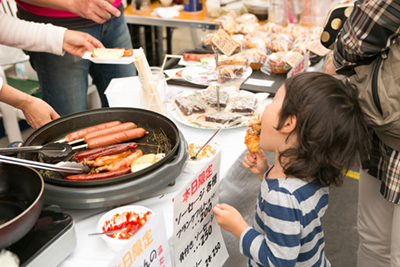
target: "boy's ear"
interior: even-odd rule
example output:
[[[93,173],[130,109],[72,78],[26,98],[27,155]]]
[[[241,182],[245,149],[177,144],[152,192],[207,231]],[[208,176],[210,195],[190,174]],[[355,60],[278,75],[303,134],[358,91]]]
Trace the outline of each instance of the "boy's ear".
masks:
[[[296,116],[293,115],[293,116],[288,117],[285,122],[283,126],[279,131],[284,134],[288,134],[292,132],[295,129],[297,121]]]

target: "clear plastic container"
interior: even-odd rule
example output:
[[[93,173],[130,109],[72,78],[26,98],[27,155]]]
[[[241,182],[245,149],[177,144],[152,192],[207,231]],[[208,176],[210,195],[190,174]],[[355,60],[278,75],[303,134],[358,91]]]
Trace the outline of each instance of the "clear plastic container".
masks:
[[[151,72],[153,80],[149,81],[144,81],[144,77],[140,76],[140,80],[142,87],[142,101],[144,108],[165,115],[167,114],[166,109],[167,111],[166,90],[167,86],[164,74],[162,72],[160,75],[161,69],[160,67],[150,67]]]

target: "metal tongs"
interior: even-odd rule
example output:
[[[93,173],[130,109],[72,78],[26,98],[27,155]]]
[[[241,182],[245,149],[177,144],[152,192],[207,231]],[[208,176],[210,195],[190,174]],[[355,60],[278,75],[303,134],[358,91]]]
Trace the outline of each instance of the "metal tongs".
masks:
[[[87,171],[87,167],[82,164],[74,162],[60,162],[56,164],[51,164],[45,163],[29,160],[12,157],[1,155],[0,156],[0,162],[30,167],[35,168],[43,169],[58,172],[64,176],[68,175],[69,174],[78,174],[83,173]]]

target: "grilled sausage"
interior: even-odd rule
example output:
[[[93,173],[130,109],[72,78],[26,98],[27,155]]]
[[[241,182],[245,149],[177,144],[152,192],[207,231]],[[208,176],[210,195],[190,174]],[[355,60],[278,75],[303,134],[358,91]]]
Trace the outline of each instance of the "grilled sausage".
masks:
[[[91,149],[79,152],[74,155],[74,158],[79,161],[78,162],[84,159],[89,160],[94,160],[100,156],[104,156],[116,154],[124,152],[130,149],[134,149],[137,148],[137,144],[134,142],[129,142],[131,143],[127,143],[112,145],[110,146],[93,149]]]
[[[83,174],[66,176],[64,179],[66,180],[75,181],[81,181],[96,180],[110,178],[119,176],[127,174],[131,172],[130,167],[128,167],[119,170],[101,173],[89,174]]]
[[[102,147],[123,142],[142,137],[146,134],[146,130],[142,128],[134,128],[136,129],[132,129],[121,132],[114,133],[109,135],[97,137],[97,138],[90,139],[87,141],[87,145],[89,149]]]
[[[118,47],[114,49],[124,49],[124,52],[123,57],[129,57],[133,55],[133,49],[129,48]]]
[[[98,137],[108,135],[114,133],[123,131],[136,128],[138,126],[132,122],[127,122],[113,127],[89,133],[84,136],[85,142],[87,142],[87,140]]]
[[[130,150],[124,152],[116,154],[104,156],[99,157],[94,160],[89,160],[85,159],[83,160],[83,164],[90,167],[91,168],[95,167],[99,167],[110,164],[115,161],[118,160],[122,159],[128,156],[131,152]]]
[[[109,122],[97,125],[83,129],[80,130],[69,134],[65,137],[65,140],[69,142],[79,139],[83,138],[86,134],[97,131],[116,126],[122,123],[119,121],[111,121],[113,122]]]
[[[98,173],[104,171],[114,171],[128,167],[132,164],[132,162],[138,158],[143,155],[143,153],[140,149],[136,149],[130,154],[126,157],[122,159],[118,160],[115,161],[108,165],[102,166],[95,169],[95,172]]]
[[[186,61],[196,61],[200,62],[202,58],[210,57],[214,57],[214,54],[198,54],[184,53],[183,55],[183,59]]]

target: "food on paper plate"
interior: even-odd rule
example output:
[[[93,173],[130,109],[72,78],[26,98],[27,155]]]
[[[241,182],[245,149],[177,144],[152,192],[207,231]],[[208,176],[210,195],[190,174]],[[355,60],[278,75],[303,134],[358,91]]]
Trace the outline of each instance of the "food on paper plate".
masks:
[[[246,131],[245,139],[244,143],[247,147],[249,152],[251,153],[255,153],[260,151],[261,150],[260,145],[261,122],[260,117],[249,120],[246,124],[248,128]]]
[[[197,114],[204,113],[206,108],[202,102],[194,95],[190,95],[185,97],[180,97],[176,99],[175,98],[175,103],[178,108],[179,108],[183,115],[188,116],[196,113]]]
[[[92,53],[92,57],[96,58],[105,59],[118,59],[124,57],[128,57],[133,55],[133,49],[121,48],[94,48]]]

